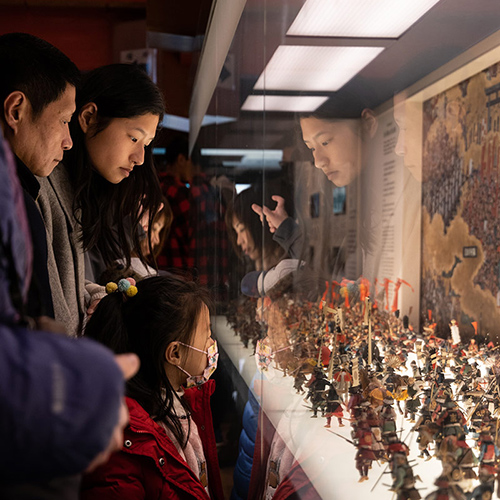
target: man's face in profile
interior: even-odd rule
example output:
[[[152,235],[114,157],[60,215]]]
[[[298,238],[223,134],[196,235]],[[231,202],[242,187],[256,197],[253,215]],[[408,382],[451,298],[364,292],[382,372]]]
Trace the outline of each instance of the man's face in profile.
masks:
[[[421,121],[417,119],[417,115],[412,112],[412,110],[417,111],[417,105],[408,101],[402,97],[394,97],[394,119],[399,129],[398,139],[395,148],[395,153],[399,156],[403,157],[405,166],[417,181],[422,181],[421,133],[420,126],[421,128]]]
[[[62,95],[57,99],[48,104],[37,116],[33,116],[31,105],[26,99],[26,105],[17,125],[15,133],[12,135],[11,146],[14,152],[33,174],[43,177],[48,176],[62,159],[64,151],[70,149],[73,145],[69,130],[69,123],[75,110],[75,87],[68,84]]]

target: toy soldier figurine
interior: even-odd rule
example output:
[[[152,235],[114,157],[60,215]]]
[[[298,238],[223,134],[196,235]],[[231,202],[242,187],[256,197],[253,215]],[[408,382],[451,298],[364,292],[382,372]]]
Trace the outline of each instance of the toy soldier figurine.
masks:
[[[305,399],[310,399],[312,406],[313,414],[310,418],[317,418],[318,409],[324,409],[326,390],[326,386],[331,384],[327,379],[322,369],[317,366],[314,370],[312,379],[308,382],[309,391]]]
[[[352,382],[352,377],[350,373],[346,369],[343,365],[340,370],[333,374],[333,381],[335,384],[338,394],[341,395],[343,400],[345,401],[350,387]]]
[[[338,418],[339,427],[343,427],[342,419],[343,413],[341,405],[341,399],[333,385],[331,385],[326,396],[326,414],[327,422],[325,426],[327,428],[331,428],[331,419],[333,415]]]
[[[387,444],[388,436],[396,432],[396,415],[395,411],[393,407],[393,399],[388,397],[383,401],[383,406],[380,412],[380,417],[382,421],[382,437],[383,441]]]
[[[435,432],[438,429],[431,419],[430,398],[429,394],[427,394],[422,408],[420,412],[420,416],[414,428],[419,434],[417,440],[419,447],[420,453],[419,457],[422,458],[426,457],[426,461],[432,458],[427,448],[429,444],[433,441]]]
[[[445,403],[444,408],[436,420],[436,424],[441,427],[442,435],[445,437],[452,435],[459,437],[463,436],[465,432],[466,419],[456,404],[452,399],[448,399]]]
[[[415,416],[420,406],[419,391],[418,387],[416,386],[414,378],[410,377],[408,380],[407,391],[408,397],[405,402],[405,419],[409,414],[410,418],[410,422],[415,422]]]
[[[408,463],[405,453],[395,453],[392,458],[391,465],[391,475],[393,479],[393,483],[390,491],[397,492],[397,500],[419,500],[421,497],[415,487],[415,478],[411,467]]]
[[[458,325],[456,320],[452,319],[450,323],[450,328],[452,340],[452,347],[460,345],[461,341],[461,339]]]
[[[431,493],[425,497],[425,500],[467,500],[467,497],[459,486],[455,484],[450,484],[450,480],[448,476],[444,474],[433,483],[439,488],[437,490]]]

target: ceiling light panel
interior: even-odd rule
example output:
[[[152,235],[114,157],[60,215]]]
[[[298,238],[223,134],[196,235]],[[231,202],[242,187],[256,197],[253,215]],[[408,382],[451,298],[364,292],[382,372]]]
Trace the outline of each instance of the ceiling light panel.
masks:
[[[286,35],[301,36],[359,37],[390,38],[397,38],[437,3],[440,0],[307,0],[289,29]]]
[[[337,91],[385,49],[381,47],[326,47],[285,45],[287,46],[279,46],[253,88],[257,90],[326,91]]]
[[[329,97],[317,96],[284,96],[252,95],[247,97],[241,109],[244,111],[252,111],[261,112],[265,111],[286,112],[305,112],[314,111],[326,101]]]

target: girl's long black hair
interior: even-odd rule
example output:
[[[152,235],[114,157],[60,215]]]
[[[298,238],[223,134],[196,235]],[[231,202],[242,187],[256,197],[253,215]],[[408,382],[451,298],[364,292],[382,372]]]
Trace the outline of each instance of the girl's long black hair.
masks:
[[[134,168],[129,177],[117,184],[112,184],[99,175],[92,166],[85,144],[85,136],[79,124],[78,115],[83,106],[92,102],[97,106],[97,126],[93,133],[97,134],[103,131],[114,118],[131,118],[150,113],[158,116],[161,123],[164,112],[164,102],[160,91],[145,72],[137,65],[123,64],[112,64],[95,69],[84,75],[81,87],[76,100],[76,111],[70,125],[72,139],[74,144],[73,148],[65,153],[64,162],[75,190],[74,212],[82,227],[82,238],[84,250],[88,251],[97,247],[107,266],[119,258],[125,258],[129,267],[133,249],[144,263],[145,259],[140,247],[139,240],[140,233],[139,227],[142,214],[148,213],[150,226],[161,204],[161,192],[156,171],[153,164],[152,145],[148,146],[145,151],[144,164]]]
[[[194,334],[203,304],[208,304],[208,297],[205,291],[196,284],[175,276],[150,277],[137,283],[138,294],[130,298],[125,298],[123,293],[115,292],[103,298],[85,327],[85,336],[93,338],[110,348],[117,354],[131,352],[136,353],[140,359],[140,370],[126,385],[126,394],[140,404],[154,420],[163,422],[172,432],[180,445],[184,448],[190,435],[184,435],[181,423],[174,410],[174,402],[177,396],[165,373],[165,352],[168,345],[175,340],[189,344]],[[181,403],[188,412],[187,403],[181,399]]]

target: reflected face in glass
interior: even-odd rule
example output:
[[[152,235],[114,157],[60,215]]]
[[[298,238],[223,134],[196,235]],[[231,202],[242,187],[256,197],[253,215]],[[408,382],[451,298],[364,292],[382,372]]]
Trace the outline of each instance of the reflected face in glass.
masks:
[[[342,187],[351,183],[359,174],[361,170],[360,151],[360,136],[358,132],[358,125],[355,120],[327,121],[312,117],[300,119],[303,141],[313,154],[315,167],[322,170],[329,180],[337,186]]]
[[[246,255],[253,261],[257,261],[260,257],[260,249],[257,248],[250,232],[246,227],[243,222],[239,221],[234,215],[232,225],[234,230],[236,234],[236,241],[237,245],[241,248],[242,252]]]
[[[131,118],[113,118],[105,129],[96,134],[90,129],[86,136],[86,146],[92,164],[96,171],[110,183],[117,184],[129,176],[133,169],[143,164],[145,156],[145,147],[149,146],[155,136],[159,120],[158,116],[149,113],[144,115]]]
[[[161,232],[165,225],[166,218],[163,216],[158,219],[158,220],[154,222],[150,231],[151,245],[153,249],[158,246],[160,242]],[[141,243],[142,248],[141,249],[144,255],[146,256],[150,254],[149,249],[149,245],[146,237]]]
[[[399,156],[404,158],[404,165],[418,181],[422,181],[421,162],[421,147],[418,143],[420,139],[420,135],[417,129],[418,125],[410,117],[407,109],[408,105],[407,101],[394,98],[394,119],[399,129],[398,137],[394,152]]]

